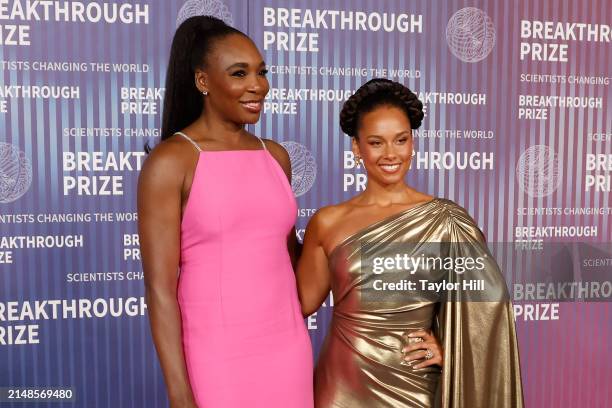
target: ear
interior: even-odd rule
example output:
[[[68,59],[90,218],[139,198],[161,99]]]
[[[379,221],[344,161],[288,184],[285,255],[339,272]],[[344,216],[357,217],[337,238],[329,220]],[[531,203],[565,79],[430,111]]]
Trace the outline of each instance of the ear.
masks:
[[[195,84],[200,93],[209,92],[209,88],[208,85],[209,81],[208,74],[204,71],[200,69],[196,69],[195,72],[194,78],[195,80]]]
[[[361,156],[360,151],[359,145],[357,137],[351,137],[351,149],[354,155],[357,156]]]

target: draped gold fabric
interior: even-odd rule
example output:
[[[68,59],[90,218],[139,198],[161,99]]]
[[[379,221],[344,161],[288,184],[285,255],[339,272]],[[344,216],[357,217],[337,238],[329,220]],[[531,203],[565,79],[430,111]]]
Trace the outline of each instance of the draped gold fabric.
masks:
[[[330,253],[329,264],[332,275],[332,290],[334,297],[334,308],[331,326],[320,354],[315,373],[315,407],[320,408],[375,408],[379,407],[402,408],[500,408],[523,407],[518,348],[513,317],[504,280],[495,261],[486,248],[483,235],[469,215],[460,207],[447,199],[434,199],[401,212],[363,229],[345,239]],[[365,298],[364,289],[380,276],[362,270],[363,252],[369,251],[368,256],[374,256],[384,242],[407,243],[406,248],[416,251],[415,243],[445,243],[427,247],[430,252],[436,248],[447,255],[458,257],[469,254],[469,248],[482,248],[489,255],[479,276],[491,290],[495,301],[476,301],[460,291],[450,291],[437,299],[427,294],[420,296],[392,296],[388,299]],[[407,343],[405,334],[416,329],[432,329],[444,348],[444,368],[437,366],[415,369],[405,363],[401,350]],[[438,277],[439,271],[422,268],[406,278],[453,281],[462,280],[462,275],[453,272]]]

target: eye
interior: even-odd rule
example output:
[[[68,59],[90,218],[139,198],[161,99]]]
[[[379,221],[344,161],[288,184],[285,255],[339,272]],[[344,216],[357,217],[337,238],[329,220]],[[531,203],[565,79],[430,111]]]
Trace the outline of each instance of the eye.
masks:
[[[232,73],[231,76],[238,77],[242,77],[246,76],[246,72],[244,70],[240,70]]]
[[[264,76],[266,76],[268,73],[268,69],[262,69],[259,73],[259,75]]]
[[[406,138],[401,138],[397,140],[398,145],[399,144],[403,144],[406,143],[408,139]]]
[[[371,141],[369,144],[372,146],[376,146],[376,147],[381,145],[381,142],[379,141]]]

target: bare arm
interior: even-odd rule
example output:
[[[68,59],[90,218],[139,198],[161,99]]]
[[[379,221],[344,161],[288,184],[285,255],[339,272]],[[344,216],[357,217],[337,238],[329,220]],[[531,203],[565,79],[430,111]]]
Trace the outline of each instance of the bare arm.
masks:
[[[298,292],[303,315],[308,316],[317,311],[330,292],[331,279],[330,272],[328,266],[328,259],[321,242],[323,226],[322,218],[320,212],[317,212],[311,219],[306,229],[302,254],[299,260],[297,271]]]
[[[146,291],[146,298],[152,335],[164,375],[171,407],[196,407],[186,368],[181,336],[181,319],[177,296],[177,289],[180,247],[181,193],[184,173],[177,165],[175,146],[159,145],[147,159],[140,174],[138,186],[138,225]]]

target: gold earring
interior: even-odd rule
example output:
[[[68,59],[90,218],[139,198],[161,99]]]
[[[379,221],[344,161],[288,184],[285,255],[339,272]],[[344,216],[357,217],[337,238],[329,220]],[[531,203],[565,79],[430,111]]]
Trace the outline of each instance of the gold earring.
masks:
[[[354,168],[358,168],[360,165],[361,157],[359,155],[355,155],[355,161]]]
[[[412,165],[412,161],[414,156],[416,153],[414,149],[413,148],[412,153],[408,166],[409,171],[410,170]]]

